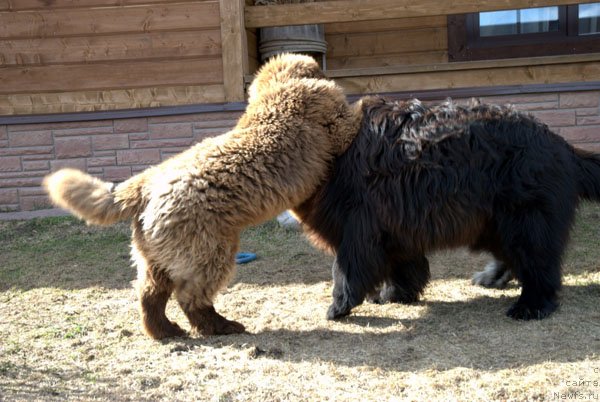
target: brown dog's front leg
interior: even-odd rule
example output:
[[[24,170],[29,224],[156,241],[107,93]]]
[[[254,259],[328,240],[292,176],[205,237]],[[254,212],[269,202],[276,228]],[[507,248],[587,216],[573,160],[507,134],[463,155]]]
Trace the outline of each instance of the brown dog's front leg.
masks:
[[[216,311],[212,305],[196,308],[182,305],[181,306],[189,320],[192,328],[200,334],[205,336],[214,335],[225,335],[238,333],[242,333],[245,331],[245,327],[240,323],[233,321],[227,319],[218,313]]]
[[[161,339],[171,337],[178,337],[185,336],[186,332],[182,329],[174,322],[170,321],[165,314],[165,309],[171,293],[165,290],[160,290],[152,288],[142,288],[140,291],[140,310],[142,322],[145,332],[151,337],[155,339]]]

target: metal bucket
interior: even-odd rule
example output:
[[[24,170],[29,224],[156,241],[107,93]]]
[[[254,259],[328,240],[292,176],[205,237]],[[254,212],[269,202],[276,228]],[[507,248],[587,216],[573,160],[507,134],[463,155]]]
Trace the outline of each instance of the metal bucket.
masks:
[[[327,44],[324,39],[324,26],[321,24],[311,24],[307,25],[302,25],[275,27],[260,28],[259,49],[261,60],[264,61],[274,55],[284,53],[297,53],[308,54],[316,57],[321,63],[322,68],[325,69],[325,55],[327,48]]]

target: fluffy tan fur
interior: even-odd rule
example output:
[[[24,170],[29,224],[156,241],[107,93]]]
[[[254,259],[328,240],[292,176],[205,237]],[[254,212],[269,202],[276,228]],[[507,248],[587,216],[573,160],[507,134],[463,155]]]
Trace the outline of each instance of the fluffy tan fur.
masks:
[[[193,330],[205,335],[237,333],[245,329],[240,323],[228,320],[214,311],[213,300],[217,292],[229,282],[234,271],[240,231],[249,225],[257,224],[305,201],[327,177],[334,157],[346,149],[358,130],[360,115],[357,109],[348,105],[340,88],[324,77],[317,63],[307,56],[286,55],[272,60],[260,70],[249,91],[248,107],[234,129],[218,137],[208,139],[116,186],[72,169],[61,170],[47,177],[44,184],[53,202],[92,224],[108,224],[128,218],[132,220],[132,258],[138,270],[138,290],[142,323],[147,334],[156,339],[186,334],[181,328],[165,316],[165,307],[173,291]]]

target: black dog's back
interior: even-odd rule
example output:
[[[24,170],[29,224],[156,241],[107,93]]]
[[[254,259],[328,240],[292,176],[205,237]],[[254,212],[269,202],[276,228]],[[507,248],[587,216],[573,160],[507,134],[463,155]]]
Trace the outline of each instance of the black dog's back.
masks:
[[[510,108],[478,104],[462,107],[450,102],[427,108],[418,101],[391,102],[376,97],[363,100],[363,120],[361,130],[348,150],[338,158],[331,178],[313,197],[296,210],[313,241],[337,253],[337,263],[334,269],[334,302],[329,312],[330,319],[343,315],[383,284],[382,298],[391,301],[416,301],[430,277],[425,253],[436,249],[466,245],[476,249],[488,250],[523,283],[522,296],[508,313],[515,318],[542,318],[556,309],[556,292],[560,286],[560,262],[579,196],[600,199],[600,159],[595,155],[577,152],[561,138],[530,116],[519,113]]]

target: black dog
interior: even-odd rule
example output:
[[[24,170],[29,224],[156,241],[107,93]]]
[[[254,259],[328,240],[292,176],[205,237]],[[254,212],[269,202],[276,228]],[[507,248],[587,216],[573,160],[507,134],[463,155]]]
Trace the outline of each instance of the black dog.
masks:
[[[516,112],[511,108],[480,104],[461,107],[449,102],[428,108],[416,100],[392,103],[376,96],[362,100],[363,120],[361,130],[348,150],[338,158],[330,178],[309,200],[295,210],[313,243],[338,254],[333,271],[334,282],[333,301],[327,316],[332,319],[346,315],[367,297],[382,302],[412,302],[418,299],[430,277],[426,253],[437,249],[462,246],[491,252],[497,261],[493,267],[500,277],[507,268],[522,283],[522,294],[506,314],[516,319],[542,319],[557,309],[557,293],[561,285],[561,259],[580,197],[600,201],[600,156],[576,149],[531,116]]]

